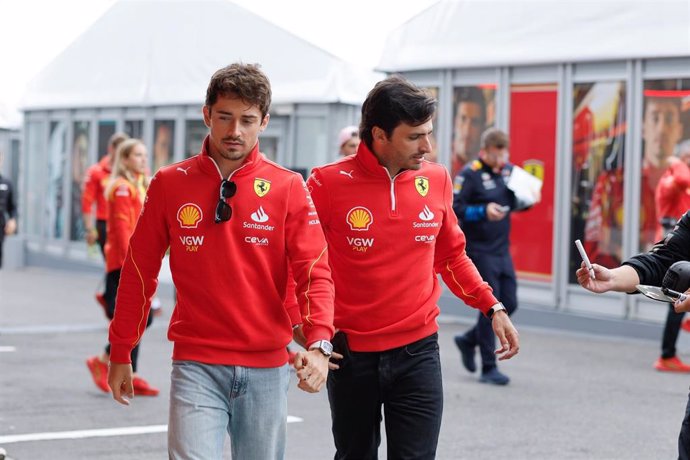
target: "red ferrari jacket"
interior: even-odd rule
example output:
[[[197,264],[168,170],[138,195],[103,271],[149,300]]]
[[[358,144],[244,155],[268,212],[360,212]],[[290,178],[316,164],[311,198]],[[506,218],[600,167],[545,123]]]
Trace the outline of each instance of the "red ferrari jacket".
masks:
[[[297,297],[305,334],[310,342],[331,338],[333,334],[333,287],[324,235],[305,184],[300,175],[267,160],[259,151],[258,143],[241,166],[227,178],[236,184],[236,194],[225,201],[232,207],[231,219],[215,224],[214,215],[219,199],[222,176],[218,167],[209,155],[207,137],[199,155],[160,169],[151,181],[144,206],[130,244],[120,279],[115,317],[110,326],[111,361],[128,363],[130,350],[138,343],[144,330],[162,259],[169,246],[170,267],[177,292],[177,301],[169,324],[168,337],[174,344],[173,359],[198,361],[209,364],[272,367],[284,365],[288,359],[286,347],[292,338],[290,314],[284,306],[289,265],[295,278]]]
[[[142,197],[136,186],[122,177],[118,177],[109,192],[107,211],[107,238],[105,248],[106,272],[110,272],[122,267],[128,247],[129,240],[135,229],[136,223],[142,208]]]
[[[452,207],[452,185],[447,171],[443,166],[425,161],[420,169],[404,171],[392,178],[365,144],[361,143],[356,154],[326,166],[315,168],[307,182],[329,244],[329,258],[336,290],[334,326],[346,333],[351,349],[358,351],[381,351],[405,345],[432,334],[439,329],[436,319],[440,311],[437,304],[442,289],[435,273],[440,274],[451,291],[469,305],[485,313],[498,302],[465,252],[465,240]]]
[[[669,167],[663,174],[657,185],[655,192],[655,199],[657,215],[657,222],[656,241],[660,241],[664,235],[664,231],[661,225],[661,218],[671,218],[677,221],[690,207],[690,167],[685,163],[681,161],[677,161]]]
[[[82,214],[92,214],[94,201],[96,204],[96,219],[101,220],[107,220],[108,212],[105,194],[105,190],[109,181],[111,172],[111,164],[109,156],[104,156],[99,162],[89,167],[85,174],[82,196]]]

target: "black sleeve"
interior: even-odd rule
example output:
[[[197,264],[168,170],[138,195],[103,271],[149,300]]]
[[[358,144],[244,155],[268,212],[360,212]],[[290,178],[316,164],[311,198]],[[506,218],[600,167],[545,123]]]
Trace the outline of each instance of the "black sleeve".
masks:
[[[674,263],[682,260],[690,261],[690,211],[687,211],[682,217],[676,226],[663,240],[656,243],[649,252],[637,255],[624,262],[623,265],[628,265],[632,267],[637,271],[641,284],[660,286],[664,276],[669,267]]]
[[[7,180],[9,196],[8,197],[7,211],[10,218],[17,218],[17,208],[13,185],[9,179]]]

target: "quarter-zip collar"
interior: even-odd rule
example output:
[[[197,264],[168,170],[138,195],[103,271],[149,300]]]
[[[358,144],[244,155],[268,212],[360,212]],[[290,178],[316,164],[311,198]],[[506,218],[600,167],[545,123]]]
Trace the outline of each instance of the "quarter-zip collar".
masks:
[[[380,164],[378,159],[374,153],[368,148],[364,142],[360,142],[357,152],[355,155],[355,159],[358,163],[366,172],[375,176],[380,176],[390,180],[394,180],[407,173],[410,170],[403,170],[396,175],[392,177],[386,168]]]
[[[262,155],[259,150],[259,143],[258,141],[241,165],[226,178],[222,177],[220,169],[213,158],[209,154],[209,135],[207,135],[202,144],[201,151],[197,158],[200,169],[205,173],[221,179],[228,179],[235,175],[239,176],[250,173],[253,169],[257,167],[263,159]]]

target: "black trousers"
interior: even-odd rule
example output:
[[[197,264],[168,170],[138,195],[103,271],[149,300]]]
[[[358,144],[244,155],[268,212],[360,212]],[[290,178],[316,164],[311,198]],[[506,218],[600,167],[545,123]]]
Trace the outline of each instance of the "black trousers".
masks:
[[[676,313],[672,303],[669,303],[669,307],[666,320],[664,327],[662,339],[662,358],[671,358],[676,356],[676,344],[677,340],[685,313]]]
[[[106,281],[105,290],[103,295],[106,301],[106,313],[109,319],[112,320],[115,312],[116,298],[117,290],[119,286],[120,277],[121,273],[121,269],[117,269],[106,274]],[[131,359],[133,372],[137,372],[139,345],[136,345],[131,352]],[[152,323],[153,319],[153,315],[149,313],[146,326],[147,329]],[[110,344],[107,344],[105,348],[106,354],[110,355]]]
[[[336,449],[335,460],[369,460],[378,458],[378,447],[381,441],[380,426],[383,406],[387,441],[387,458],[392,460],[411,459],[422,460],[435,458],[443,407],[442,378],[437,333],[404,346],[380,352],[350,352],[337,345],[335,349],[345,356],[339,364],[341,369],[329,372],[327,386],[332,418],[332,428]],[[333,345],[341,343],[337,333]]]
[[[106,241],[107,221],[98,219],[100,220],[96,220],[96,229],[98,234],[98,238],[97,242],[101,250],[103,256],[105,259],[105,247]]]
[[[685,415],[683,420],[679,437],[678,444],[679,460],[690,460],[690,394],[686,408]]]
[[[504,305],[509,316],[517,309],[517,287],[515,271],[510,253],[498,255],[477,254],[468,252],[468,255],[475,265],[483,279],[490,285],[496,298]],[[494,352],[496,348],[495,337],[491,324],[491,320],[487,319],[483,314],[479,313],[476,325],[464,334],[464,338],[472,345],[479,346],[482,362],[482,372],[486,372],[496,366],[496,356]]]

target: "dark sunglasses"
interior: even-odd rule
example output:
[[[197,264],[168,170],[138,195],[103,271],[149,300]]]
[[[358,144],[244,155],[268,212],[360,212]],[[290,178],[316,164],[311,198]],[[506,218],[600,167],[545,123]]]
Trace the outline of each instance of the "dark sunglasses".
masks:
[[[215,223],[226,222],[232,217],[232,207],[225,201],[236,194],[237,188],[236,183],[223,179],[220,185],[219,200],[215,210]]]

